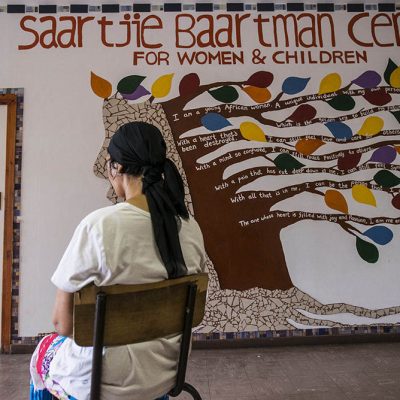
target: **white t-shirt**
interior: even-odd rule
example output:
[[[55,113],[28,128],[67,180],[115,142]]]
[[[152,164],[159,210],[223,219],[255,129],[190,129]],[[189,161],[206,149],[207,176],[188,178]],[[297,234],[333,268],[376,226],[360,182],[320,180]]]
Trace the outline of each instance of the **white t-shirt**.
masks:
[[[85,217],[78,226],[51,280],[58,288],[67,292],[75,292],[92,282],[99,286],[118,284],[139,284],[160,281],[168,278],[167,272],[160,258],[155,242],[149,213],[126,202],[97,210]],[[152,400],[168,392],[175,384],[177,362],[179,354],[180,335],[173,336],[142,343],[108,348],[104,350],[102,381],[102,400]],[[62,386],[66,392],[79,400],[89,399],[92,347],[80,347],[68,338],[62,345],[52,361],[49,372],[51,378]],[[202,234],[196,221],[191,217],[188,221],[182,220],[179,234],[182,251],[189,274],[204,272],[205,254]]]

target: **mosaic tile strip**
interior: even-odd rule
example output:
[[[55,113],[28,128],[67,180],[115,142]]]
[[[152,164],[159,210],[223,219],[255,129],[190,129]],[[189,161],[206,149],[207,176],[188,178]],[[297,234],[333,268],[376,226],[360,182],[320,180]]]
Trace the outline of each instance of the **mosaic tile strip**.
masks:
[[[300,12],[307,10],[316,10],[319,12],[330,12],[347,10],[349,12],[377,11],[382,12],[393,12],[400,9],[400,3],[376,3],[372,4],[356,3],[341,4],[327,3],[257,3],[197,3],[193,4],[175,3],[152,4],[142,3],[136,3],[132,5],[108,4],[95,5],[83,4],[74,4],[62,6],[43,4],[45,5],[32,6],[20,4],[10,4],[6,6],[0,6],[0,12],[15,13],[37,13],[44,14],[67,13],[77,13],[100,12],[104,13],[135,12],[148,12],[153,11],[176,12],[187,11],[208,12],[216,11],[239,12],[248,11],[269,12],[277,11]]]
[[[199,333],[193,333],[193,341],[239,340],[274,338],[278,338],[321,337],[345,336],[364,335],[387,335],[400,334],[400,325],[392,325],[388,326],[384,325],[375,325],[373,326],[362,326],[337,328],[324,328],[301,330],[296,329],[292,330],[263,331],[229,332]],[[41,333],[34,337],[14,337],[12,344],[37,345],[42,338],[50,333]]]
[[[337,328],[323,328],[302,330],[288,330],[266,331],[240,332],[231,332],[197,333],[193,333],[193,341],[226,340],[256,339],[271,338],[305,337],[338,336],[364,335],[373,334],[380,334],[384,335],[391,334],[400,334],[400,326],[398,325],[383,326],[377,325],[372,326],[362,326]]]
[[[12,94],[17,96],[17,112],[16,135],[15,162],[15,174],[14,197],[14,209],[13,232],[13,250],[12,273],[12,310],[11,317],[12,321],[11,328],[11,341],[14,342],[18,336],[18,316],[19,294],[19,282],[20,260],[20,223],[21,201],[21,176],[22,154],[23,113],[24,105],[24,89],[20,88],[15,89],[0,89],[0,94]]]

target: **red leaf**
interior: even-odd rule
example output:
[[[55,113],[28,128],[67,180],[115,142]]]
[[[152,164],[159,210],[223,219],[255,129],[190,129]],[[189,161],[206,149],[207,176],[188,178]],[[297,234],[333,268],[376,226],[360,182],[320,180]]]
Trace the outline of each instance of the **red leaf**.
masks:
[[[395,208],[400,210],[400,193],[397,194],[397,195],[393,197],[392,202],[392,204]]]
[[[337,166],[339,170],[343,170],[345,171],[353,168],[357,166],[361,158],[361,153],[358,153],[350,154],[346,152],[343,157],[338,158],[337,162]]]
[[[294,122],[300,122],[300,123],[311,120],[316,116],[316,109],[312,106],[308,104],[301,104],[287,119],[291,120]]]
[[[392,99],[391,95],[390,94],[386,92],[384,88],[380,88],[379,90],[372,90],[366,91],[365,95],[363,96],[370,104],[378,106],[383,106],[389,103]]]
[[[179,92],[181,96],[192,95],[198,89],[200,85],[200,81],[199,76],[195,73],[191,73],[186,75],[181,79],[179,86]]]
[[[265,71],[260,71],[251,75],[249,79],[245,82],[246,85],[255,86],[261,88],[265,88],[269,86],[272,83],[273,79],[273,75],[271,72]]]

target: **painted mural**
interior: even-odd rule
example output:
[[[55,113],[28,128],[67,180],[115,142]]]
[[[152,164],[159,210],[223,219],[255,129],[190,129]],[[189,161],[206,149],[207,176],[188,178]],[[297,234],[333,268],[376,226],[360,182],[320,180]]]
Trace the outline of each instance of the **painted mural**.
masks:
[[[400,60],[392,49],[385,58],[369,63],[367,51],[272,51],[272,63],[258,50],[252,51],[252,63],[260,68],[249,74],[243,67],[240,79],[213,80],[213,67],[197,72],[173,73],[173,66],[159,67],[159,76],[151,81],[147,79],[145,70],[135,66],[132,74],[119,77],[114,88],[106,77],[91,74],[91,87],[95,94],[104,99],[103,114],[106,137],[94,168],[96,176],[106,177],[105,154],[109,139],[121,124],[134,120],[143,120],[159,126],[167,140],[169,157],[174,160],[184,178],[187,205],[204,232],[211,281],[206,317],[198,332],[217,332],[290,329],[297,328],[399,323],[400,305],[375,309],[345,302],[322,303],[310,293],[295,286],[287,260],[301,268],[318,261],[329,265],[330,259],[324,259],[324,253],[347,252],[342,261],[351,270],[356,263],[361,269],[380,268],[386,263],[398,263],[400,255],[395,246],[399,239],[400,209],[400,66]],[[297,46],[311,47],[324,44],[320,25],[301,25],[297,17]],[[339,20],[330,15],[301,15],[321,25],[324,16],[329,23],[331,46],[335,46]],[[213,39],[203,31],[196,39],[192,31],[186,30],[197,46],[224,46],[217,30]],[[238,45],[240,34],[232,32],[249,16],[237,14],[225,32]],[[177,53],[177,60],[203,60],[205,51]],[[244,62],[243,52],[223,54],[217,57],[233,62]],[[359,44],[366,44],[351,29],[361,17],[350,19],[348,34]],[[319,70],[296,69],[290,65],[292,61],[300,65],[319,64]],[[340,63],[357,65],[350,75],[342,76]],[[253,19],[259,27],[259,41],[267,41],[260,30],[265,19],[260,14]],[[169,59],[170,54],[164,51],[158,58],[159,62]],[[302,244],[311,231],[312,243]],[[275,44],[281,38],[275,28]],[[117,202],[111,189],[107,196]],[[287,18],[277,14],[271,19]],[[351,289],[351,282],[342,282]]]

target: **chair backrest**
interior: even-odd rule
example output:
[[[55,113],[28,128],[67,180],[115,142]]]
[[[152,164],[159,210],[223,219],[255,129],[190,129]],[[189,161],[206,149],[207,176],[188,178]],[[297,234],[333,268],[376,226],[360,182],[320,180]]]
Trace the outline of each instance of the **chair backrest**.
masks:
[[[96,299],[97,293],[104,292],[107,298],[105,317],[104,340],[103,345],[108,346],[130,344],[146,341],[182,332],[188,289],[189,285],[193,283],[197,284],[197,293],[192,327],[199,325],[204,315],[208,278],[207,273],[203,273],[154,283],[135,285],[117,285],[102,287],[90,285],[74,294],[74,329],[73,336],[76,343],[81,346],[93,346],[93,331]]]

